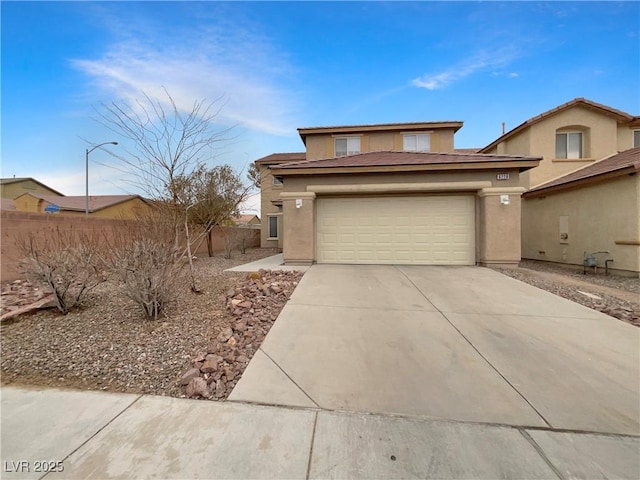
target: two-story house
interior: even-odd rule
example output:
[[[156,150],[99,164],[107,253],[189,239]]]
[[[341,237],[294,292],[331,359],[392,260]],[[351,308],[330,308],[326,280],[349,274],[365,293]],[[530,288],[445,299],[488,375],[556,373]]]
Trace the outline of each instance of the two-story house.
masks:
[[[539,166],[522,173],[522,183],[528,191],[523,195],[522,210],[522,258],[580,265],[595,261],[599,267],[609,266],[620,273],[640,275],[640,174],[640,118],[610,107],[582,98],[577,98],[525,121],[481,149],[480,153],[497,154],[535,155],[542,158]]]
[[[520,185],[520,173],[538,165],[538,157],[454,152],[454,134],[464,125],[459,121],[444,121],[302,128],[297,130],[307,150],[302,153],[273,154],[256,161],[261,175],[262,225],[262,247],[277,246],[283,249],[285,263],[383,263],[459,265],[490,264],[517,264],[520,260],[520,195],[524,190]]]

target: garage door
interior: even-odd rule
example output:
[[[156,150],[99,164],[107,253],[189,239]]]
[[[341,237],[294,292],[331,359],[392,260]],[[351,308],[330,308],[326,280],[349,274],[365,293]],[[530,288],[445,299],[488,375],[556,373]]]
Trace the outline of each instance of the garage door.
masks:
[[[317,202],[317,263],[453,265],[473,265],[475,261],[475,222],[474,196],[417,196],[397,197],[382,197],[319,198]]]

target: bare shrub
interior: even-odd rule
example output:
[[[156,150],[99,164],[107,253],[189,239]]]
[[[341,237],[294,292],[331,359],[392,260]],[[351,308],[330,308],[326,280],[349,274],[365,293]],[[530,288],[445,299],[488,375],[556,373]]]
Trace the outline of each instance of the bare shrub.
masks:
[[[16,244],[22,257],[19,263],[20,270],[30,281],[43,285],[53,293],[58,310],[63,314],[67,314],[69,310],[80,303],[88,292],[106,280],[104,258],[101,252],[101,246],[100,235],[95,232],[90,233],[78,231],[72,227],[66,228],[56,227],[37,234],[31,233],[24,237],[16,239]]]
[[[183,248],[175,243],[174,223],[163,220],[163,216],[155,212],[141,217],[114,236],[109,258],[110,270],[121,284],[123,294],[140,306],[146,318],[155,321],[169,303],[175,300],[179,286],[185,282],[185,266],[181,253]]]

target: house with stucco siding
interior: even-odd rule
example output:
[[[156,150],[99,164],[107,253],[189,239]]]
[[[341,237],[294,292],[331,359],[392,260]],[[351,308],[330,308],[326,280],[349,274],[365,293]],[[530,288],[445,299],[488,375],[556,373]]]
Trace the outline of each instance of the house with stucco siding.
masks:
[[[122,219],[134,219],[148,212],[152,207],[148,201],[137,195],[100,195],[98,196],[90,196],[88,200],[89,216],[101,218]],[[47,207],[57,207],[58,214],[67,215],[86,215],[87,196],[57,196],[34,193],[24,193],[15,199],[14,203],[17,211],[35,213],[47,213]]]
[[[577,98],[527,120],[481,149],[482,154],[511,154],[540,156],[540,165],[523,173],[522,184],[527,190],[522,199],[522,257],[526,259],[543,260],[569,265],[582,266],[586,257],[595,253],[597,266],[604,268],[605,262],[620,274],[640,275],[640,182],[638,174],[640,158],[640,117],[582,98]]]
[[[306,152],[269,155],[256,161],[261,176],[262,222],[262,246],[279,246],[287,264],[331,263],[449,265],[516,265],[520,260],[520,197],[523,192],[520,175],[539,164],[540,158],[520,155],[461,153],[455,151],[454,135],[464,124],[459,121],[444,121],[302,128],[298,130]]]

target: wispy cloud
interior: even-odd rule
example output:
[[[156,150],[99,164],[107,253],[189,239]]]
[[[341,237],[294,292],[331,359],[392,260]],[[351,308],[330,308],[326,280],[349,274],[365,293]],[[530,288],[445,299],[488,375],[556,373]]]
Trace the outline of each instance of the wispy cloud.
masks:
[[[221,124],[238,124],[249,129],[276,135],[291,135],[295,130],[295,95],[283,87],[291,77],[293,69],[286,61],[286,57],[270,46],[268,40],[247,32],[236,26],[219,31],[207,26],[191,30],[183,35],[179,32],[164,40],[160,31],[155,38],[146,34],[144,41],[125,34],[120,42],[112,44],[98,59],[73,59],[72,64],[90,77],[97,86],[114,100],[131,102],[140,98],[142,90],[154,100],[167,100],[162,87],[167,88],[179,108],[189,112],[195,100],[222,98],[225,105],[218,118]],[[180,38],[180,45],[171,41]]]
[[[495,52],[489,53],[485,51],[479,53],[439,72],[427,74],[412,80],[412,85],[419,88],[424,88],[430,90],[436,90],[445,88],[454,83],[475,74],[488,71],[497,68],[505,67],[518,57],[517,53],[511,49],[504,49]],[[518,74],[510,74],[509,77],[514,77]]]

